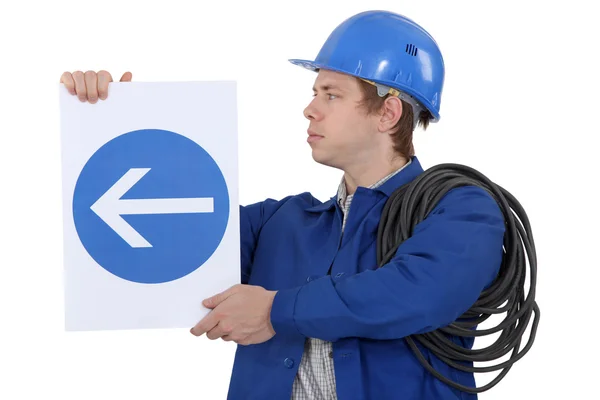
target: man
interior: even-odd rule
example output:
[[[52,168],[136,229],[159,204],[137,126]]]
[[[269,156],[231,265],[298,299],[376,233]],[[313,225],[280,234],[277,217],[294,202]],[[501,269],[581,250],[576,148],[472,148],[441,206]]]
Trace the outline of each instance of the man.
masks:
[[[411,146],[414,127],[438,121],[444,74],[443,60],[437,45],[428,33],[410,19],[389,12],[373,11],[358,14],[346,20],[332,32],[314,61],[290,60],[295,64],[317,71],[313,99],[303,112],[309,122],[308,141],[315,161],[345,172],[335,196],[322,204],[308,192],[241,207],[242,283],[203,302],[213,310],[190,331],[194,334],[238,343],[229,392],[229,399],[475,399],[476,395],[461,392],[441,382],[422,367],[403,339],[407,336],[432,331],[456,321],[475,302],[483,289],[493,281],[501,265],[504,228],[503,216],[496,202],[481,188],[466,186],[449,191],[424,221],[419,223],[388,264],[379,267],[376,260],[377,230],[383,207],[392,193],[424,172]],[[65,73],[60,80],[83,101],[106,99],[110,73]],[[420,348],[429,363],[443,375],[463,385],[475,387],[474,375],[449,368],[428,350]],[[467,347],[473,344],[456,337],[457,342]],[[131,81],[129,72],[120,81]]]

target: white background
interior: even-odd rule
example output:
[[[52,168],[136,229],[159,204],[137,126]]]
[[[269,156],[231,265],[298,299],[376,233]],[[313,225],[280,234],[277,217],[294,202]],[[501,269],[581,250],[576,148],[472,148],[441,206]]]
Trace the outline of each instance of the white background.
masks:
[[[596,297],[599,274],[598,243],[597,171],[596,162],[598,85],[597,39],[600,35],[593,2],[477,1],[362,1],[232,2],[172,1],[164,2],[69,1],[5,2],[0,9],[1,126],[0,167],[2,226],[0,261],[0,399],[60,398],[65,399],[225,399],[235,345],[191,336],[187,330],[156,330],[66,334],[63,329],[60,141],[56,84],[64,71],[107,69],[117,81],[125,71],[132,71],[134,81],[238,80],[240,201],[246,203],[308,190],[323,199],[334,194],[341,174],[311,161],[302,111],[310,99],[314,74],[288,63],[287,58],[314,57],[330,31],[347,17],[367,9],[387,9],[403,13],[426,27],[439,43],[445,57],[447,72],[440,123],[416,134],[416,150],[425,168],[441,162],[459,162],[476,168],[519,198],[530,218],[537,247],[539,274],[537,298],[543,314],[535,346],[497,387],[479,397],[485,399],[595,398],[597,391]]]

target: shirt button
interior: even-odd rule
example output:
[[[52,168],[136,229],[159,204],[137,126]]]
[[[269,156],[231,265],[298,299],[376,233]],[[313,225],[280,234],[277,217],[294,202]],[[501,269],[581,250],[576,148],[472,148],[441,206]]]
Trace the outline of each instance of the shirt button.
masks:
[[[294,360],[289,358],[286,358],[284,361],[284,365],[289,369],[291,369],[294,365]]]
[[[306,280],[308,282],[310,282],[318,278],[318,276],[312,275],[310,276],[308,276]]]
[[[332,358],[333,358],[333,353],[331,350],[329,353],[329,357]]]

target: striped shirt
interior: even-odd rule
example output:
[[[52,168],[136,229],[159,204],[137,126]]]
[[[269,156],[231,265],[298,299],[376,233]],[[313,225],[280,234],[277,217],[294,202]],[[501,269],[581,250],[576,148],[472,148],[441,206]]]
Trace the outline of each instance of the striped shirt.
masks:
[[[293,386],[292,395],[292,400],[337,400],[333,356],[332,343],[315,338],[309,338],[305,341],[304,352]],[[342,226],[342,232],[344,231],[352,200],[353,194],[347,195],[347,191],[344,178],[343,177],[338,188],[337,199],[344,216]],[[393,172],[369,187],[371,189],[376,188],[384,183],[389,179],[411,163],[410,158],[407,163],[397,171]]]

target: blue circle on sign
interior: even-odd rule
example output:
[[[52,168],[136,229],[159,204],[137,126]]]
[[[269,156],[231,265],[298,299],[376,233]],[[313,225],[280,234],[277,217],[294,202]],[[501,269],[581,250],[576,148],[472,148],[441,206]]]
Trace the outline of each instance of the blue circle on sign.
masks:
[[[229,195],[224,177],[215,160],[197,143],[177,133],[155,129],[144,129],[123,134],[113,139],[96,151],[83,168],[75,186],[73,201],[73,216],[78,236],[89,255],[103,268],[120,278],[139,283],[162,283],[182,278],[202,266],[213,254],[223,238],[229,218]]]

